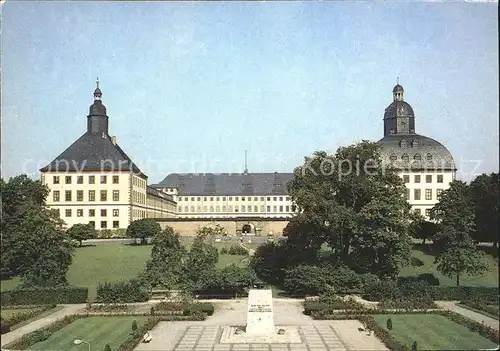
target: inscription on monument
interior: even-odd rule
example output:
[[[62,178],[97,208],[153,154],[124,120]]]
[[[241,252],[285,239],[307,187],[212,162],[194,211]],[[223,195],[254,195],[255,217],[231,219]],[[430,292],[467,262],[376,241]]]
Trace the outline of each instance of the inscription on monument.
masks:
[[[249,309],[248,312],[272,312],[272,309],[270,305],[269,304],[261,305],[252,304]]]

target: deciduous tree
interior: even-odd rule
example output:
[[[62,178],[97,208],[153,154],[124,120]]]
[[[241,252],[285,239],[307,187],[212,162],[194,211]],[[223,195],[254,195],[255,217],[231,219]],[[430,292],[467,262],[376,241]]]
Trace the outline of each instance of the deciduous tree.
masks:
[[[151,257],[147,262],[144,277],[147,283],[154,287],[161,287],[169,289],[173,288],[181,280],[183,271],[183,264],[185,260],[186,251],[179,239],[179,235],[168,225],[165,229],[153,237],[152,242],[153,246],[151,252]]]
[[[472,234],[473,239],[479,242],[492,242],[495,249],[498,245],[499,227],[500,223],[499,219],[500,215],[499,205],[500,201],[500,174],[498,173],[484,174],[480,175],[473,180],[470,185],[471,191],[471,195],[473,200],[475,213],[475,221],[476,231]]]
[[[323,240],[331,249],[336,264],[345,264],[362,273],[372,273],[382,276],[396,276],[400,266],[407,264],[411,249],[411,240],[409,228],[411,218],[410,207],[404,197],[406,189],[401,179],[393,168],[381,162],[377,144],[365,141],[358,144],[339,148],[334,155],[328,155],[324,152],[316,152],[312,157],[306,158],[304,165],[294,170],[294,177],[287,185],[289,194],[309,223],[313,223],[316,228],[315,235]]]
[[[80,246],[82,246],[82,241],[84,240],[93,239],[97,238],[97,232],[92,225],[88,224],[75,224],[65,232],[69,235],[70,239],[71,238],[78,241]]]
[[[160,233],[161,233],[161,227],[155,220],[148,218],[144,218],[131,222],[127,229],[126,236],[133,238],[141,238],[141,244],[144,244],[146,242],[146,238],[150,237],[151,238]]]

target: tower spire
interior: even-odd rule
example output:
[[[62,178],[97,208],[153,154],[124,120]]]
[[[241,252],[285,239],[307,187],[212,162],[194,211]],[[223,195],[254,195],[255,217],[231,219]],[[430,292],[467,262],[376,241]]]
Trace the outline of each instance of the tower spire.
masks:
[[[397,85],[399,85],[399,76],[397,76]]]
[[[97,76],[96,84],[96,88],[99,89],[99,79]]]
[[[248,173],[247,162],[247,150],[245,150],[245,164],[244,173],[246,174]]]

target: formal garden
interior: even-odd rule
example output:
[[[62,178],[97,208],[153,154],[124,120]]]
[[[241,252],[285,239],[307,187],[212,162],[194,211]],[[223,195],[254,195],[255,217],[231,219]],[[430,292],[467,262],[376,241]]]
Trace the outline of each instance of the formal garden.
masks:
[[[405,187],[398,175],[375,167],[349,174],[343,170],[345,160],[364,162],[377,157],[376,144],[363,142],[339,149],[334,156],[319,152],[304,161],[308,172],[299,167],[286,187],[300,212],[289,221],[281,239],[246,248],[239,244],[215,240],[227,235],[220,226],[200,227],[191,242],[185,242],[169,227],[162,229],[154,220],[144,219],[132,222],[124,234],[138,240],[136,245],[110,244],[87,246],[82,243],[100,234],[84,223],[65,230],[59,216],[44,205],[48,190],[37,181],[21,176],[2,182],[3,239],[1,277],[2,334],[55,311],[62,304],[84,304],[82,311],[22,337],[7,346],[13,349],[73,349],[75,335],[103,350],[132,350],[140,341],[145,332],[161,321],[200,321],[217,312],[211,304],[198,303],[201,298],[231,299],[246,296],[249,288],[257,286],[271,286],[276,296],[305,298],[304,313],[314,319],[331,320],[361,320],[367,332],[373,332],[392,350],[442,349],[443,345],[468,350],[473,344],[488,348],[498,344],[498,331],[456,313],[439,309],[435,301],[459,301],[460,305],[498,320],[498,257],[497,253],[498,203],[498,174],[482,175],[469,183],[454,180],[431,212],[431,222],[412,212],[404,197]],[[486,252],[477,242],[493,242],[493,250]],[[153,299],[165,299],[159,304],[147,303]],[[325,164],[332,169],[323,174]],[[249,257],[249,248],[255,249],[255,253]]]

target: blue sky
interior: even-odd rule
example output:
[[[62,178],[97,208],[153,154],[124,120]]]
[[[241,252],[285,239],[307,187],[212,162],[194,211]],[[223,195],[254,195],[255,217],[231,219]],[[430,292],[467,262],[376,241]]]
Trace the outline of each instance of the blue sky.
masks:
[[[376,141],[383,136],[383,111],[392,101],[392,90],[398,75],[405,90],[405,98],[416,111],[416,132],[436,139],[448,147],[460,168],[459,178],[469,179],[476,173],[499,171],[498,17],[497,4],[458,3],[342,2],[13,2],[7,0],[2,9],[2,175],[7,178],[24,172],[38,178],[38,169],[56,157],[85,131],[88,111],[97,75],[110,119],[110,135],[117,135],[118,143],[149,177],[149,183],[156,183],[172,172],[241,172],[244,167],[244,149],[248,150],[249,172],[290,172],[315,150],[331,150],[365,139]]]

